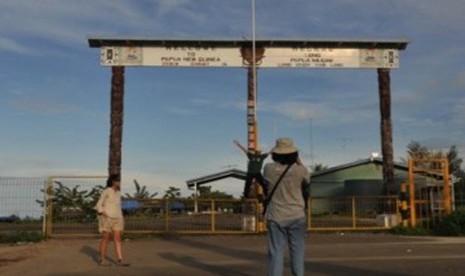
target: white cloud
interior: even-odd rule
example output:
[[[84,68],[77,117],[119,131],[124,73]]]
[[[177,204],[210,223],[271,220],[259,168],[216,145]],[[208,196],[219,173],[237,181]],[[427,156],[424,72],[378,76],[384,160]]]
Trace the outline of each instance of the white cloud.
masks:
[[[457,76],[454,82],[454,86],[455,85],[457,89],[462,90],[462,91],[459,92],[464,92],[463,90],[465,90],[465,70],[461,72],[457,75]]]
[[[130,30],[160,30],[160,28],[155,22],[156,18],[151,18],[137,5],[132,4],[128,1],[117,0],[107,1],[57,1],[47,0],[27,1],[5,0],[0,3],[0,33],[7,34],[11,37],[32,38],[58,43],[70,47],[81,47],[86,43],[85,39],[87,35],[100,33],[109,35]]]
[[[21,100],[15,100],[10,102],[10,106],[22,112],[32,113],[36,114],[45,115],[63,114],[72,113],[79,113],[85,110],[80,106],[72,104],[52,101],[43,100],[27,99],[23,99]]]
[[[189,3],[189,0],[160,0],[158,1],[157,2],[158,6],[157,4],[158,13],[161,15],[166,15],[180,9],[183,9],[185,5]]]
[[[285,117],[286,118],[298,122],[308,122],[311,118],[315,124],[322,125],[337,125],[346,124],[352,122],[356,122],[360,123],[373,118],[374,116],[373,112],[377,112],[369,108],[361,108],[361,104],[347,104],[339,102],[332,102],[334,101],[312,103],[301,101],[294,101],[286,101],[273,104],[267,103],[263,106],[263,111],[275,113]],[[365,106],[369,104],[362,104]]]
[[[172,106],[174,107],[170,107],[166,108],[166,109],[169,114],[178,115],[192,115],[196,114],[196,111],[192,109],[188,108],[176,107]]]
[[[464,142],[454,137],[433,137],[418,142],[428,147],[433,149],[447,151],[451,146],[455,145],[459,147],[463,147],[465,144]]]
[[[210,99],[194,98],[196,99],[191,99],[191,103],[198,106],[207,106],[212,105],[214,104],[212,100]]]
[[[22,45],[16,41],[8,38],[3,37],[0,37],[0,51],[4,51],[9,52],[20,54],[33,55],[35,54],[35,51],[27,47]]]
[[[462,128],[465,124],[465,99],[460,99],[462,100],[457,101],[453,107],[452,109],[453,115],[453,123],[457,125],[458,126],[462,126]]]

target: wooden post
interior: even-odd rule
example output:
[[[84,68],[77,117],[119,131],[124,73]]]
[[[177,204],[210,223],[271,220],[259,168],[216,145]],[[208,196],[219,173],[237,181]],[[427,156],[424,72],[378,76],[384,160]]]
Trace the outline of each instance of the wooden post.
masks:
[[[255,54],[253,51],[253,47],[243,47],[241,50],[241,54],[243,59],[244,65],[247,65],[247,147],[249,152],[256,152],[259,150],[258,137],[258,122],[256,114],[257,104],[257,68],[256,64],[260,63],[264,55],[265,50],[263,47],[255,48]],[[254,180],[252,184],[255,192],[253,198],[258,199],[263,193],[262,187]],[[264,230],[264,219],[260,214],[260,218],[257,224],[257,228],[260,232]],[[261,214],[263,206],[260,203],[256,205],[257,211]]]
[[[391,116],[391,102],[390,79],[390,70],[385,68],[379,68],[377,71],[378,75],[379,95],[380,103],[381,125],[381,141],[383,161],[383,178],[384,190],[386,195],[395,195],[394,182],[394,173],[393,150],[392,125]]]
[[[254,82],[254,69],[252,65],[247,68],[247,127],[248,139],[247,144],[248,150],[253,152],[257,150],[258,148],[257,140],[258,136],[256,114],[256,97],[255,92],[256,82]],[[256,67],[255,69],[255,75],[257,72]]]
[[[248,144],[247,146],[249,151],[254,151],[258,150],[258,134],[256,112],[256,108],[257,97],[256,93],[257,79],[257,68],[255,65],[255,72],[254,70],[253,49],[249,47],[244,47],[240,49],[244,64],[247,66],[247,120]],[[258,47],[255,51],[255,63],[259,64],[264,56],[265,49],[262,47]]]
[[[170,225],[168,224],[170,223],[169,220],[170,207],[170,203],[169,199],[165,199],[165,232],[169,232]]]
[[[108,171],[109,175],[117,175],[120,179],[121,175],[122,151],[123,120],[124,106],[124,67],[120,66],[112,67],[111,94],[111,110],[110,121],[111,125],[109,147],[109,162]]]
[[[356,221],[357,217],[356,208],[356,201],[354,195],[351,200],[352,222],[352,228],[355,229],[356,229]]]
[[[215,212],[215,201],[213,198],[211,201],[211,231],[213,234],[216,230]]]
[[[54,223],[53,216],[54,215],[53,210],[54,204],[58,203],[53,201],[54,193],[54,178],[50,176],[47,180],[46,198],[45,205],[47,209],[46,214],[46,224],[47,224],[45,228],[46,230],[44,234],[45,238],[49,238],[52,236],[53,226],[53,221]],[[63,206],[59,206],[60,209]]]
[[[448,159],[444,159],[441,163],[442,163],[443,169],[443,177],[444,181],[443,194],[444,207],[445,213],[446,215],[450,215],[452,211],[452,200],[451,185],[450,180],[449,163]]]
[[[414,174],[415,168],[414,169],[415,163],[413,159],[409,159],[409,188],[409,206],[410,222],[410,226],[415,228],[416,224],[416,203],[415,184],[415,178]]]

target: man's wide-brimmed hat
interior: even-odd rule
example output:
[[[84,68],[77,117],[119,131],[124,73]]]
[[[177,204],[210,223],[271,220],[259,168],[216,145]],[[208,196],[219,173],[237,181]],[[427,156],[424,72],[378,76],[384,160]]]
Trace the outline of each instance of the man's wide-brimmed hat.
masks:
[[[279,154],[289,154],[297,152],[298,150],[294,145],[294,143],[292,139],[290,138],[280,138],[276,140],[276,144],[274,148],[272,149],[272,153]]]

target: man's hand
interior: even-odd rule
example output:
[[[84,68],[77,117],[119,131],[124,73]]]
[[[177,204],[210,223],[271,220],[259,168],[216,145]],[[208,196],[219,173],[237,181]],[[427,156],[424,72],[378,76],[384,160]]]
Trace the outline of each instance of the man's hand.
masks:
[[[233,143],[242,151],[246,154],[248,154],[248,153],[247,149],[242,146],[239,142],[238,140],[233,140]]]

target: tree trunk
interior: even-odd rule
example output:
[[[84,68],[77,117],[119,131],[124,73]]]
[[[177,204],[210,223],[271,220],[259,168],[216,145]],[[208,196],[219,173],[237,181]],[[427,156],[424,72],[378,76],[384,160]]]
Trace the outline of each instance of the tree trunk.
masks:
[[[109,175],[117,175],[120,179],[121,175],[122,149],[123,121],[124,101],[124,67],[116,66],[112,68],[111,93],[111,119],[110,121],[111,125],[109,147],[109,164],[108,171]]]
[[[392,128],[391,113],[391,102],[390,79],[390,69],[380,68],[377,70],[378,76],[380,107],[381,119],[381,141],[383,161],[383,178],[384,190],[386,195],[395,195],[394,171],[393,150]]]

